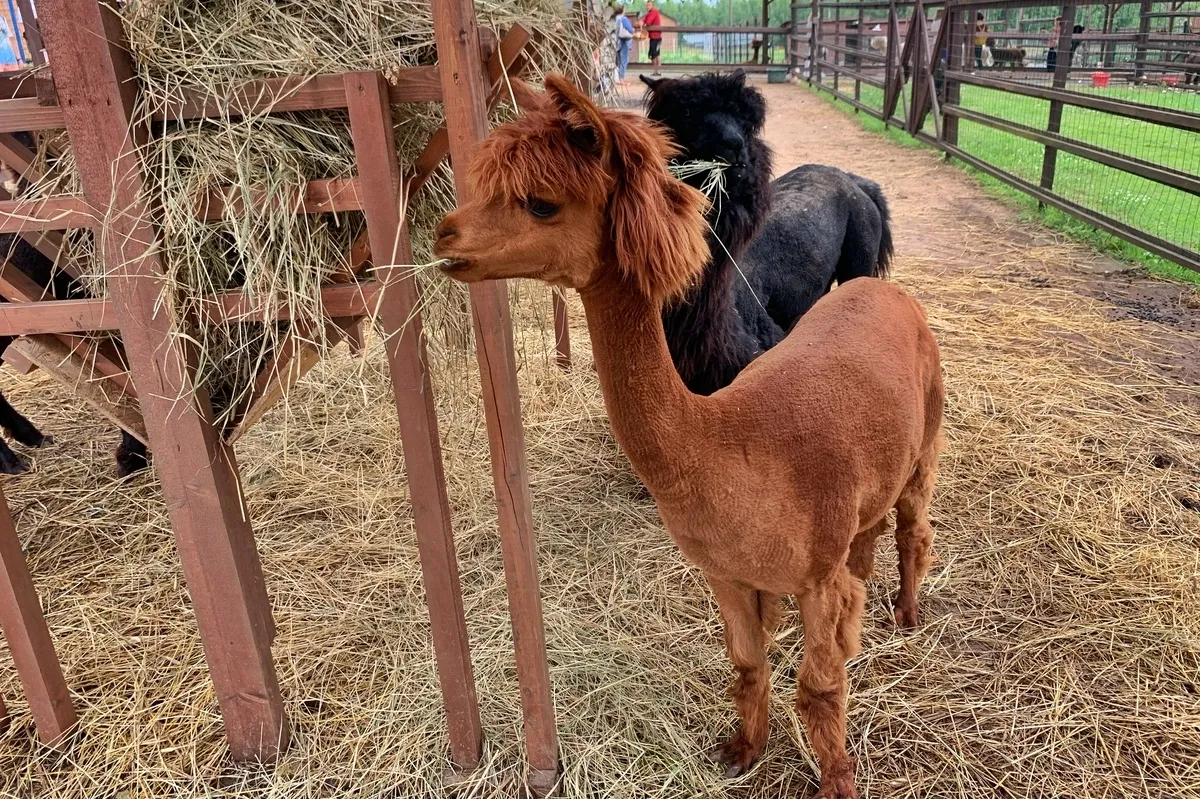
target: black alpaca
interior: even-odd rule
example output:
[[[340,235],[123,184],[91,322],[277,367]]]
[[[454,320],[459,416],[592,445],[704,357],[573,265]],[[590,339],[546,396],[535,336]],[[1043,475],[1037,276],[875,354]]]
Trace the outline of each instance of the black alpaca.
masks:
[[[22,272],[39,285],[46,287],[48,299],[72,299],[86,297],[87,293],[79,283],[60,270],[54,269],[51,260],[14,233],[0,234],[0,255],[5,263],[5,268],[14,268]],[[53,442],[52,437],[44,435],[27,419],[0,395],[0,427],[6,430],[20,443],[32,447],[41,447]],[[123,477],[146,468],[149,462],[148,450],[139,440],[122,430],[116,456],[118,475]],[[0,438],[0,473],[17,474],[27,471],[26,462]],[[13,337],[0,337],[0,363],[9,344],[13,341]]]
[[[779,342],[802,314],[835,284],[861,276],[885,277],[893,250],[887,208],[878,184],[834,168],[816,165],[801,166],[771,183],[771,153],[761,136],[767,108],[760,91],[748,85],[741,70],[731,74],[655,80],[648,79],[647,116],[668,128],[683,151],[677,159],[726,162],[724,193],[709,210],[711,262],[697,288],[684,301],[664,310],[664,324],[673,361],[691,391],[707,395],[727,385],[754,358]],[[698,187],[705,179],[704,174],[685,179]]]

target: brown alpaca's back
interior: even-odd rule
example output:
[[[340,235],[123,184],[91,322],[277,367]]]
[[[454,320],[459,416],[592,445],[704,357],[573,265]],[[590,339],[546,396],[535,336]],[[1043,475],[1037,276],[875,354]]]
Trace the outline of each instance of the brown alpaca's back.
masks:
[[[782,343],[752,363],[729,387],[711,396],[698,427],[719,432],[710,443],[691,494],[659,502],[671,533],[690,529],[696,546],[680,545],[705,568],[727,579],[789,594],[801,583],[820,578],[836,562],[843,562],[856,535],[873,529],[892,509],[923,458],[937,451],[944,399],[937,346],[920,306],[896,285],[870,278],[852,280],[818,302]]]

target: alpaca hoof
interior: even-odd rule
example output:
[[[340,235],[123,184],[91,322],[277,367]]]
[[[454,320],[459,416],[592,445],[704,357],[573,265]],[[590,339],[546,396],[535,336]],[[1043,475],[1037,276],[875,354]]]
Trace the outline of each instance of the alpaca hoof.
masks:
[[[919,610],[918,603],[914,600],[910,602],[902,602],[898,597],[894,602],[894,616],[898,627],[904,630],[912,630],[919,626]]]
[[[150,454],[145,445],[128,434],[123,433],[121,442],[116,451],[115,456],[118,478],[125,478],[147,469],[150,463]]]
[[[0,461],[0,473],[14,475],[18,475],[28,472],[29,466],[25,460],[14,454],[13,457],[5,458]]]
[[[822,768],[822,774],[819,791],[814,799],[860,799],[854,783],[854,768],[850,761],[838,767],[833,769]]]
[[[724,778],[731,779],[747,773],[760,756],[765,745],[751,742],[739,731],[735,736],[718,748],[712,756],[715,761],[725,766]]]

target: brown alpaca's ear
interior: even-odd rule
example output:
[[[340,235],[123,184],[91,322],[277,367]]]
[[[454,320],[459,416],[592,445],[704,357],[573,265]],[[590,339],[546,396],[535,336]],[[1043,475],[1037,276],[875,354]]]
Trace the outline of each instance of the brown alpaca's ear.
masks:
[[[598,156],[602,156],[608,151],[610,140],[602,113],[593,102],[566,77],[558,74],[552,74],[545,77],[546,102],[558,112],[566,124],[571,143],[577,147]]]
[[[518,109],[523,112],[529,112],[543,108],[547,102],[545,94],[538,92],[526,82],[518,78],[513,78],[510,82],[512,97]]]
[[[609,206],[609,215],[619,268],[652,300],[661,303],[684,292],[707,265],[710,255],[706,238],[707,225],[704,215],[709,203],[702,193],[674,178],[666,169],[667,160],[674,152],[673,146],[659,129],[642,118],[613,115],[608,122],[612,141],[611,162],[616,184]]]

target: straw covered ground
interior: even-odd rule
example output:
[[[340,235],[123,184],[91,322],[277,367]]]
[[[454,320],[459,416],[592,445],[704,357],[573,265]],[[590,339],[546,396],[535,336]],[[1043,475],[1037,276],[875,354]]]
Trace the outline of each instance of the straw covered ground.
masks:
[[[933,511],[938,561],[923,588],[924,624],[910,636],[896,633],[886,602],[896,586],[893,548],[884,544],[869,594],[863,654],[852,662],[849,736],[867,797],[1200,797],[1200,391],[1170,369],[1200,338],[1183,324],[1133,319],[1083,290],[1111,279],[1081,272],[1096,256],[1041,232],[1021,229],[1004,208],[983,199],[962,174],[927,155],[874,139],[801,89],[771,86],[769,134],[785,168],[805,158],[841,162],[882,181],[893,202],[900,251],[896,279],[923,300],[943,349],[948,393],[948,443]],[[36,456],[36,471],[4,482],[81,718],[82,735],[65,757],[39,749],[8,658],[0,658],[0,686],[15,722],[0,739],[0,794],[51,799],[174,797],[437,797],[446,748],[403,471],[385,368],[377,342],[362,362],[339,351],[305,378],[290,400],[237,444],[279,629],[275,653],[296,743],[273,772],[230,764],[161,499],[149,475],[125,485],[112,480],[105,426],[42,376],[0,378],[6,396],[59,439]],[[815,787],[815,763],[791,703],[803,632],[789,614],[774,643],[773,733],[763,761],[745,778],[724,782],[704,752],[731,730],[734,716],[716,609],[699,574],[681,560],[610,436],[578,308],[573,302],[575,370],[563,375],[551,363],[548,293],[523,284],[516,305],[527,440],[555,699],[560,724],[564,797],[720,797],[758,799],[808,795]],[[520,782],[520,718],[481,412],[472,358],[439,357],[437,376],[443,441],[486,739],[485,766],[457,796],[511,798]],[[1197,296],[1179,286],[1175,319],[1196,319]],[[954,198],[974,198],[953,215]]]

